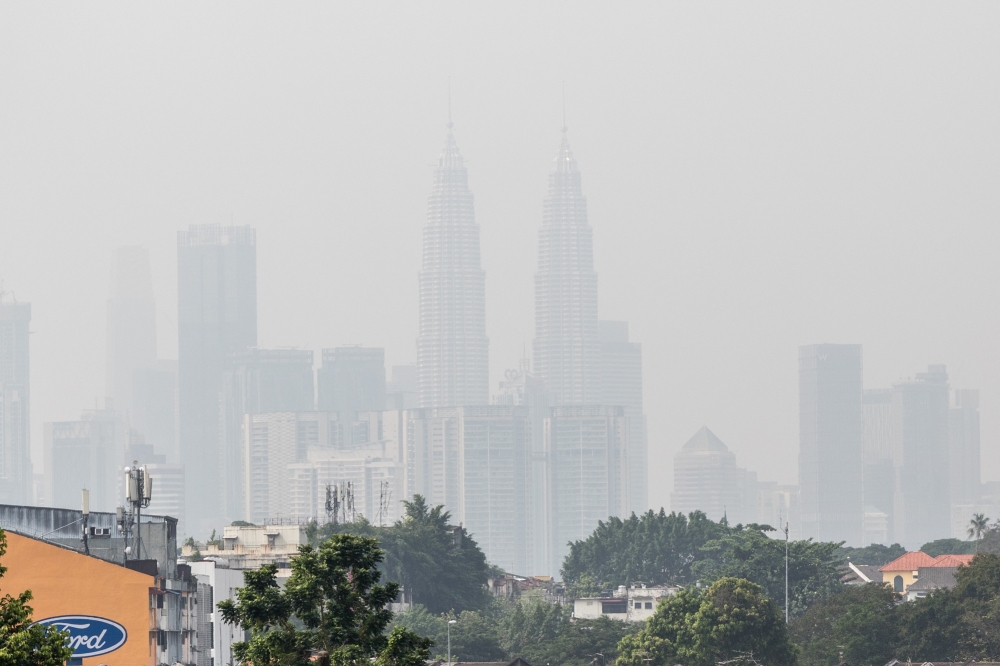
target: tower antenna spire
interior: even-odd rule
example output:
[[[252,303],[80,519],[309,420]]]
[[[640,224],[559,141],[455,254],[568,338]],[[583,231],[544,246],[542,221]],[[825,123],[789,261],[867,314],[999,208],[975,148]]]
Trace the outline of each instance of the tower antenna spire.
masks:
[[[453,127],[452,116],[451,86],[450,76],[449,75],[447,88],[448,90],[448,123],[447,127],[450,129]]]
[[[565,79],[562,82],[562,107],[563,115],[562,132],[565,133],[567,132],[566,112],[566,100],[565,83]]]

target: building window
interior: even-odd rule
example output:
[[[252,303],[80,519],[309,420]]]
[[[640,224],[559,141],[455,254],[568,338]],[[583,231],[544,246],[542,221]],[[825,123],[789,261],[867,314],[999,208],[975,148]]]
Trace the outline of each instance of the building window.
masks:
[[[645,604],[645,608],[648,609],[652,609],[653,605],[652,602],[646,602]]]
[[[635,602],[635,606],[633,606],[637,609],[641,609],[642,607],[642,603],[640,602]]]
[[[898,575],[894,577],[893,584],[894,590],[899,593],[903,593],[903,581],[902,576]]]

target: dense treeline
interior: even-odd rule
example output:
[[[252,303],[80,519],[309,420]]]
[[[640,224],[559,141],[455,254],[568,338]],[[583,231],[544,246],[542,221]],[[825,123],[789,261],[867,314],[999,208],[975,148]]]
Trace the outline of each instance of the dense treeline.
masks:
[[[756,524],[729,526],[725,521],[713,522],[699,511],[690,514],[666,513],[663,509],[658,513],[650,511],[640,517],[635,515],[625,520],[611,518],[602,522],[588,539],[572,543],[561,573],[571,595],[583,595],[634,583],[687,585],[699,582],[706,585],[725,577],[742,578],[758,584],[771,599],[784,599],[785,541],[768,537],[773,528]],[[799,614],[816,601],[836,591],[840,585],[838,544],[807,540],[789,542],[789,580],[791,613]]]

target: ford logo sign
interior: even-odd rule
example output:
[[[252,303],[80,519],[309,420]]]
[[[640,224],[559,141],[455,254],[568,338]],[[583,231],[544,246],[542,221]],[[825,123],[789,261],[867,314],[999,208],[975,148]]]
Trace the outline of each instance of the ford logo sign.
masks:
[[[65,615],[38,620],[38,624],[50,626],[62,631],[69,631],[70,635],[66,643],[73,650],[72,657],[77,658],[92,657],[109,653],[121,647],[127,641],[127,631],[123,626],[111,620],[99,617],[82,615]]]

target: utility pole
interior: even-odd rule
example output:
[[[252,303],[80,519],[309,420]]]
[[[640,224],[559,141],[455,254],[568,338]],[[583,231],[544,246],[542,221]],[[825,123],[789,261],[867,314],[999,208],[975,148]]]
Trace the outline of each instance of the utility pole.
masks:
[[[786,625],[789,621],[789,532],[788,523],[787,521],[784,529],[785,537],[785,615]]]
[[[447,624],[447,639],[448,661],[448,665],[451,666],[451,648],[450,633],[451,625],[456,624],[457,620],[449,620]]]
[[[82,491],[82,503],[83,525],[83,541],[85,552],[85,554],[90,555],[88,536],[88,526],[90,509],[89,508],[89,490],[85,488]]]

